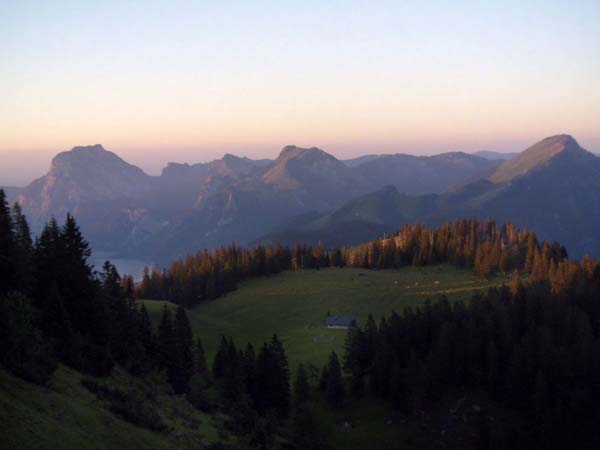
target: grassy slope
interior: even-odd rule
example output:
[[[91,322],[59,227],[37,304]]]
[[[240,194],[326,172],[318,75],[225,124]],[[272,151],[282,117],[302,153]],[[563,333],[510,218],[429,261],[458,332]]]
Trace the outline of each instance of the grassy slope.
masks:
[[[110,413],[106,404],[80,385],[82,374],[61,366],[54,375],[51,388],[43,388],[26,382],[0,370],[0,448],[4,450],[43,449],[61,450],[82,449],[114,450],[129,449],[152,449],[161,450],[202,448],[202,442],[217,440],[217,434],[209,417],[197,411],[181,399],[159,395],[160,407],[159,412],[170,429],[166,432],[154,432],[133,425]],[[97,380],[98,382],[126,389],[129,383],[139,383],[118,370],[111,378]]]
[[[299,362],[312,363],[320,367],[326,362],[328,354],[333,350],[342,354],[346,332],[342,330],[328,330],[323,326],[327,314],[353,316],[363,325],[370,312],[378,320],[383,315],[388,315],[394,310],[401,312],[405,307],[421,305],[427,298],[435,299],[444,294],[451,300],[467,299],[477,290],[501,283],[501,278],[489,281],[473,276],[470,271],[456,269],[448,265],[418,268],[409,267],[398,270],[325,269],[318,271],[288,271],[273,277],[250,280],[242,284],[238,290],[216,300],[199,305],[188,312],[195,333],[202,337],[209,359],[214,355],[221,335],[232,336],[238,345],[245,345],[248,341],[258,346],[275,332],[282,338],[293,369]],[[156,320],[164,302],[145,301],[148,311]]]

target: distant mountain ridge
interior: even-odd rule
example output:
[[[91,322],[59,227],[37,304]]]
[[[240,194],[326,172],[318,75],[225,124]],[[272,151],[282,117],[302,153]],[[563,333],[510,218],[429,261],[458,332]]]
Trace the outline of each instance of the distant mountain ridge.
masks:
[[[572,137],[559,135],[544,140],[509,161],[490,160],[461,152],[451,152],[427,157],[402,154],[372,155],[349,162],[340,160],[318,148],[284,147],[275,160],[255,160],[228,154],[219,160],[197,164],[170,163],[159,176],[150,176],[99,145],[77,147],[54,157],[48,174],[19,191],[11,190],[9,194],[18,199],[36,230],[53,215],[60,220],[68,212],[74,213],[95,249],[122,257],[149,259],[161,263],[197,250],[235,242],[244,245],[258,240],[309,240],[320,237],[340,245],[370,238],[408,222],[419,221],[435,223],[461,215],[491,216],[499,220],[511,220],[521,226],[535,227],[543,235],[569,243],[569,233],[578,230],[570,237],[577,252],[596,247],[596,238],[586,223],[596,224],[596,194],[599,190],[598,158],[581,149]],[[549,181],[549,173],[558,180]]]
[[[382,155],[378,158],[367,161],[357,166],[355,170],[360,171],[365,178],[371,180],[378,180],[379,185],[372,188],[378,188],[384,185],[394,186],[400,191],[408,194],[415,195],[444,192],[460,182],[475,176],[480,175],[498,166],[499,162],[489,160],[461,152],[451,152],[430,156],[416,156],[405,154]]]
[[[490,160],[509,160],[513,158],[519,154],[515,152],[510,152],[506,153],[493,151],[482,150],[484,151],[478,151],[473,153],[473,155],[481,157]]]
[[[443,194],[418,196],[403,196],[397,190],[386,188],[351,201],[334,212],[314,218],[299,228],[290,228],[266,235],[262,240],[268,242],[276,240],[288,243],[302,237],[308,242],[316,242],[320,236],[343,236],[350,243],[359,242],[371,238],[370,233],[397,228],[404,224],[417,221],[435,225],[445,221],[464,217],[493,218],[499,221],[511,221],[520,227],[534,229],[543,239],[556,240],[565,243],[574,256],[581,256],[585,254],[600,255],[600,183],[600,159],[580,147],[573,137],[566,135],[557,135],[545,139],[535,144],[513,159],[503,163],[490,173]],[[339,244],[334,240],[331,245]]]
[[[580,152],[584,151],[572,137],[568,135],[559,135],[550,137],[544,139],[517,156],[503,163],[489,179],[497,184],[525,174],[530,171],[551,160],[557,155],[564,152]]]

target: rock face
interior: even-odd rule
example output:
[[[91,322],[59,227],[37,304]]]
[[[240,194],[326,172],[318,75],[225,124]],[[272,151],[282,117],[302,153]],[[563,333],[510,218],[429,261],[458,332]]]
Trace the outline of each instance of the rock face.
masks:
[[[100,145],[76,147],[70,151],[58,154],[53,160],[49,171],[47,175],[35,181],[23,190],[19,197],[19,201],[27,211],[37,217],[44,217],[50,215],[62,216],[68,212],[76,214],[85,204],[118,199],[139,197],[148,193],[152,186],[152,178],[137,167],[127,163],[115,154],[106,150]]]
[[[295,201],[310,208],[325,209],[337,206],[355,196],[368,191],[370,187],[359,172],[353,170],[331,155],[315,147],[306,149],[293,146],[287,146],[281,152],[278,158],[267,169],[259,180],[265,185],[281,191],[293,192]]]

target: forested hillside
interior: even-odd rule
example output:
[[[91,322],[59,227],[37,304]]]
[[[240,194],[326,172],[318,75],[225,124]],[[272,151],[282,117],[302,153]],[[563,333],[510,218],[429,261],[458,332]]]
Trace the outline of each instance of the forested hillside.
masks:
[[[404,226],[401,230],[365,244],[353,247],[327,248],[321,243],[314,246],[297,244],[292,247],[278,245],[268,246],[260,245],[247,249],[235,245],[202,251],[193,256],[174,261],[166,270],[146,269],[142,281],[136,291],[137,297],[147,299],[165,299],[188,306],[217,297],[236,288],[238,282],[246,278],[274,274],[284,270],[293,270],[329,267],[355,267],[375,269],[400,268],[406,266],[421,266],[448,262],[458,267],[470,268],[481,277],[488,277],[500,272],[524,271],[536,279],[546,276],[552,267],[554,271],[567,256],[566,248],[557,243],[539,242],[534,232],[518,229],[509,222],[501,226],[488,219],[485,223],[474,219],[449,222],[436,229],[417,224]]]

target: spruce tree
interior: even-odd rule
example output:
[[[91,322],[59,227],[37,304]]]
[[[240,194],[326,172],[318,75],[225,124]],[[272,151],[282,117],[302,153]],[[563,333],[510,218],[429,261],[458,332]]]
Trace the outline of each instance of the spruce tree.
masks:
[[[91,255],[89,244],[84,238],[73,216],[68,213],[66,221],[60,232],[61,260],[59,277],[60,281],[59,287],[72,321],[73,328],[83,333],[87,333],[91,330],[101,334],[100,326],[91,319],[94,315],[94,301],[96,294],[96,287],[92,274],[92,268],[88,263],[88,259]]]
[[[194,367],[196,373],[205,376],[208,374],[208,368],[204,349],[201,338],[198,336],[194,350],[195,354],[194,361],[195,362]]]
[[[145,369],[148,370],[156,365],[156,345],[151,322],[145,306],[143,303],[139,311],[137,321],[137,338],[140,343],[143,352],[142,359],[144,362]]]
[[[142,299],[154,299],[155,297],[154,292],[152,292],[151,282],[149,269],[145,265],[143,272],[143,276],[138,291],[138,297]]]
[[[275,372],[273,379],[273,384],[272,388],[274,394],[273,405],[278,414],[282,417],[288,417],[289,411],[291,394],[290,381],[290,373],[288,361],[282,342],[278,339],[277,335],[273,335],[270,345],[270,349],[273,356]]]
[[[123,291],[126,298],[133,299],[135,295],[135,282],[132,276],[130,275],[124,275],[122,278],[121,282],[121,286]]]
[[[328,403],[335,408],[340,408],[343,406],[345,393],[343,384],[341,368],[337,354],[332,352],[329,359],[328,369],[327,386],[326,394]]]
[[[258,387],[257,372],[257,363],[255,351],[251,343],[248,343],[244,352],[243,359],[245,387],[247,395],[252,399],[255,409],[257,404],[257,391]]]
[[[34,255],[34,275],[36,279],[34,297],[35,303],[38,308],[44,310],[44,300],[52,284],[55,283],[60,291],[61,287],[61,279],[62,241],[60,235],[60,231],[56,221],[53,217],[44,227],[39,237],[36,241]]]
[[[176,355],[175,354],[176,362],[174,388],[177,393],[184,393],[188,387],[190,379],[193,373],[194,364],[193,351],[193,336],[187,315],[184,308],[179,306],[176,312],[174,328],[174,335]]]
[[[228,353],[229,346],[225,336],[221,337],[220,345],[216,354],[213,361],[212,371],[214,379],[219,379],[224,376],[227,368],[228,358]]]
[[[59,356],[65,358],[67,355],[67,348],[69,340],[72,338],[72,328],[68,313],[65,307],[56,282],[53,282],[51,286],[47,297],[45,303],[44,315],[42,323],[42,328],[45,334],[50,338],[54,340]]]
[[[294,396],[296,404],[300,405],[308,402],[310,398],[310,390],[307,373],[303,365],[304,364],[300,364],[297,370],[295,382],[294,387]]]
[[[327,389],[329,377],[329,373],[328,364],[324,365],[321,371],[319,379],[319,390],[322,391],[326,391]]]
[[[14,264],[15,272],[15,286],[19,291],[28,295],[33,294],[34,273],[33,272],[33,243],[29,226],[19,204],[15,202],[12,212],[13,217],[15,252]]]
[[[167,373],[167,379],[171,385],[175,384],[176,373],[177,369],[177,349],[175,344],[175,340],[172,317],[170,309],[165,305],[163,309],[157,332],[157,359],[158,367],[166,371]]]
[[[15,241],[13,222],[10,210],[7,203],[4,191],[0,188],[0,296],[16,288],[16,277],[14,263],[16,242]]]
[[[363,396],[365,388],[365,379],[363,371],[359,368],[354,368],[351,373],[351,390],[352,394],[355,398],[359,398]]]

